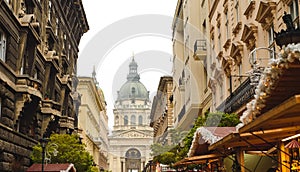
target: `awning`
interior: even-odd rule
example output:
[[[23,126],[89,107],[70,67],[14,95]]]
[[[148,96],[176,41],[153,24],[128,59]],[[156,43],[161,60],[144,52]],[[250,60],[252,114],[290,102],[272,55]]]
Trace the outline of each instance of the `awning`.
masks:
[[[208,153],[208,145],[214,143],[230,133],[235,132],[236,128],[234,127],[199,127],[194,134],[192,144],[188,153],[189,158],[190,157]]]
[[[173,166],[179,166],[193,164],[202,164],[207,162],[207,161],[209,162],[218,160],[219,157],[222,157],[222,155],[218,154],[206,154],[208,155],[193,156],[195,157],[186,158],[180,161],[176,162]]]

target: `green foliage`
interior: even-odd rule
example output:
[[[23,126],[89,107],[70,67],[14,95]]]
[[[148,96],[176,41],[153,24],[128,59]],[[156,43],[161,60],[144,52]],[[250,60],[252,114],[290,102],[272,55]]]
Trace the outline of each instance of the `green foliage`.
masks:
[[[165,152],[161,154],[161,161],[159,161],[163,164],[168,164],[169,165],[175,162],[175,153],[173,152]]]
[[[211,113],[207,115],[205,123],[205,126],[210,127],[215,127],[219,125],[223,114],[221,113]]]
[[[215,126],[222,127],[234,127],[240,122],[238,117],[237,115],[232,113],[232,114],[225,113],[219,112],[215,112],[217,113],[208,113],[206,121],[205,126],[211,127]]]
[[[78,172],[85,172],[87,171],[92,172],[94,171],[93,164],[93,159],[91,155],[85,150],[85,145],[79,142],[79,138],[78,135],[58,134],[53,134],[50,136],[50,140],[47,145],[47,150],[50,154],[48,155],[51,155],[51,163],[73,163],[75,167]],[[37,145],[33,147],[33,151],[31,157],[34,163],[41,163],[42,161],[42,149],[40,144]],[[56,149],[58,151],[57,156],[53,156],[53,151]],[[50,145],[53,145],[56,144],[55,148]]]
[[[92,166],[89,171],[90,172],[99,172],[99,168],[96,166]]]
[[[219,125],[217,126],[222,127],[234,127],[240,123],[240,121],[238,117],[239,116],[233,113],[232,114],[224,113],[222,117]]]
[[[172,145],[176,145],[181,142],[184,137],[188,134],[188,131],[181,131],[180,129],[176,130],[177,129],[171,129],[169,132],[171,136],[171,139]]]

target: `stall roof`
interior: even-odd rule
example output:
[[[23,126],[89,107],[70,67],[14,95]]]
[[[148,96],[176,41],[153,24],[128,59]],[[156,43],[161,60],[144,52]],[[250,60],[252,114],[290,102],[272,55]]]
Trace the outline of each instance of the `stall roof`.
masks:
[[[195,157],[186,158],[180,161],[176,162],[173,166],[178,166],[192,164],[197,164],[206,163],[208,161],[214,161],[218,159],[220,157],[222,157],[222,155],[218,154],[206,154],[208,155],[193,156]]]
[[[71,163],[67,164],[44,164],[44,171],[47,172],[76,172],[76,170],[73,164]],[[26,172],[41,172],[42,170],[42,164],[34,164],[28,168]]]

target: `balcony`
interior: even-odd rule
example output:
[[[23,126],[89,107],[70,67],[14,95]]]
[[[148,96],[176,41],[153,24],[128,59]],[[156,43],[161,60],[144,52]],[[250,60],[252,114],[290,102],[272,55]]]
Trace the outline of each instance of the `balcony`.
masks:
[[[18,92],[24,92],[28,93],[32,95],[34,95],[41,98],[42,96],[41,92],[42,88],[42,84],[40,80],[34,79],[28,75],[21,75],[17,76],[16,84]]]
[[[60,121],[59,119],[60,127],[63,128],[72,129],[73,131],[74,127],[74,118],[66,116],[61,116]]]
[[[248,77],[230,96],[226,98],[226,99],[222,104],[221,103],[217,109],[217,111],[222,111],[226,113],[232,113],[234,112],[244,105],[249,102],[251,98],[253,98],[255,91],[255,86],[251,85],[250,78]]]
[[[195,60],[205,60],[205,59],[207,55],[206,49],[207,50],[206,40],[196,40],[194,46],[194,54],[193,56]]]
[[[58,103],[52,100],[43,100],[42,103],[41,112],[44,114],[49,114],[54,115],[60,117],[61,115],[61,105]]]
[[[101,137],[95,137],[92,139],[94,143],[98,145],[102,145],[104,141],[103,140]]]

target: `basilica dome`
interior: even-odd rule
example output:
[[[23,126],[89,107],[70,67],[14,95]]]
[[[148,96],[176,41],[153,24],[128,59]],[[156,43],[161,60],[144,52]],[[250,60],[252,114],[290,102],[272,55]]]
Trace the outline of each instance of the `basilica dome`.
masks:
[[[120,89],[120,90],[118,93],[118,100],[127,100],[134,99],[145,100],[149,100],[149,93],[144,85],[139,81],[140,77],[138,73],[137,72],[137,68],[138,66],[133,57],[132,60],[130,64],[129,65],[129,73],[127,76],[127,80]]]
[[[132,81],[128,80],[120,89],[120,91],[118,93],[118,98],[119,100],[130,99],[137,99],[148,100],[149,97],[149,93],[144,85],[139,81]]]

